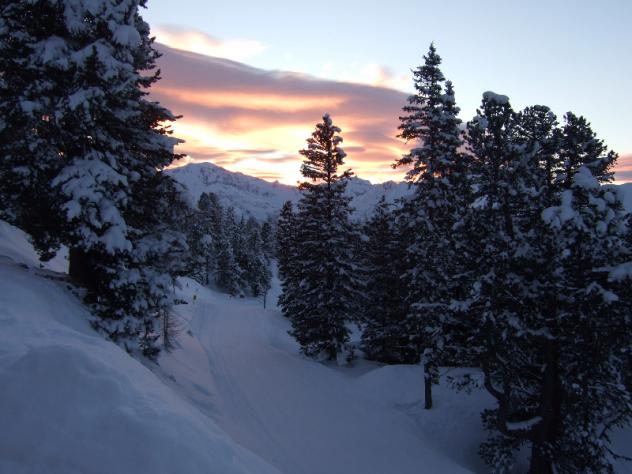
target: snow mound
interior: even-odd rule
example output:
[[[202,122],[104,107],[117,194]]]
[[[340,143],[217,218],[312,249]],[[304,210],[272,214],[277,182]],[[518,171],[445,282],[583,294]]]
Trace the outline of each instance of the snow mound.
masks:
[[[0,220],[0,262],[5,261],[10,261],[22,265],[35,267],[39,267],[59,272],[65,272],[68,266],[66,258],[67,254],[67,249],[61,249],[57,256],[49,262],[42,263],[29,241],[29,237],[27,234],[4,221]]]
[[[145,366],[93,331],[87,322],[88,314],[78,299],[67,290],[63,282],[41,277],[38,270],[25,266],[33,262],[34,253],[19,231],[2,222],[0,253],[0,411],[0,472],[13,473],[156,473],[215,473],[220,474],[273,473],[277,471],[235,443],[211,420],[179,397]]]

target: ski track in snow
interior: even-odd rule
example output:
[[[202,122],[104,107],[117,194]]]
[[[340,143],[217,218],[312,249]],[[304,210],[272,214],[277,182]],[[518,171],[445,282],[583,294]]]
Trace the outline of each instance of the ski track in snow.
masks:
[[[345,372],[353,369],[330,367],[302,358],[295,344],[287,334],[288,324],[277,311],[264,310],[247,300],[235,300],[197,288],[197,296],[190,304],[179,307],[180,316],[189,321],[191,329],[207,356],[209,373],[198,378],[197,385],[205,386],[204,391],[215,391],[214,412],[219,414],[215,421],[237,442],[287,474],[352,473],[400,473],[469,472],[433,449],[413,420],[402,411],[363,395],[362,376],[355,378]],[[175,370],[177,366],[173,362],[168,368]],[[193,387],[192,383],[186,382],[182,386]],[[188,282],[190,288],[196,283]]]
[[[483,435],[479,413],[491,401],[483,391],[468,395],[439,386],[435,391],[435,409],[422,410],[423,383],[419,366],[383,366],[359,360],[353,368],[319,364],[300,355],[296,343],[287,333],[290,324],[274,309],[263,310],[260,300],[230,298],[182,278],[178,296],[189,303],[175,307],[184,328],[172,353],[163,352],[158,365],[133,359],[89,328],[87,310],[66,287],[63,257],[41,268],[24,234],[0,221],[0,473],[66,474],[70,472],[136,474],[141,472],[174,473],[260,474],[278,472],[285,474],[380,474],[488,472],[476,452]],[[631,456],[632,428],[613,433],[614,448],[625,455]],[[616,473],[632,473],[632,463],[617,463]],[[279,288],[276,279],[267,301],[275,301]]]

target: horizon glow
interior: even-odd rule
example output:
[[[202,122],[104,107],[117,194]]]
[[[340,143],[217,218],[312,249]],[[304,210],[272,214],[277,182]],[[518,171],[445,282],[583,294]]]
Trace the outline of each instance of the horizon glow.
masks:
[[[632,181],[632,136],[630,126],[632,61],[628,60],[632,31],[627,24],[632,15],[632,2],[617,0],[597,4],[591,1],[509,3],[498,0],[473,3],[460,0],[438,8],[428,1],[400,0],[377,6],[354,0],[316,11],[287,0],[263,4],[247,1],[236,4],[211,5],[200,0],[182,0],[175,13],[172,5],[155,1],[143,14],[160,42],[178,48],[244,63],[224,62],[219,80],[217,67],[185,69],[161,59],[162,79],[152,90],[152,96],[184,118],[175,123],[175,135],[188,141],[178,151],[190,154],[189,161],[209,161],[232,170],[294,185],[299,178],[300,158],[298,153],[325,111],[342,130],[348,164],[360,177],[376,182],[402,179],[404,171],[390,169],[390,164],[407,149],[396,137],[399,114],[412,87],[410,69],[419,66],[430,42],[434,41],[443,60],[442,71],[454,84],[463,122],[472,118],[485,90],[508,95],[515,110],[534,104],[548,104],[561,120],[567,109],[587,118],[600,139],[620,154],[616,177],[617,182]],[[191,83],[192,72],[199,80]]]

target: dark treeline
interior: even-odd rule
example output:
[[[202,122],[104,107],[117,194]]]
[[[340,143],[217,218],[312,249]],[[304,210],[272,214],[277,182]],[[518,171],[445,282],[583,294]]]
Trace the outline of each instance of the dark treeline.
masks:
[[[414,71],[415,94],[410,97],[401,118],[400,137],[416,145],[394,165],[406,167],[412,195],[392,208],[380,201],[374,216],[361,227],[349,223],[349,201],[342,195],[351,172],[337,173],[343,162],[340,131],[326,114],[303,151],[303,194],[295,213],[288,202],[279,219],[280,274],[283,290],[280,303],[306,356],[334,358],[353,353],[348,340],[348,324],[359,321],[363,328],[361,348],[367,358],[387,363],[423,363],[426,382],[426,408],[432,407],[432,384],[438,382],[440,366],[473,367],[453,382],[459,388],[484,387],[496,401],[496,407],[481,414],[490,436],[479,452],[496,473],[511,470],[516,452],[527,444],[531,450],[530,473],[612,472],[613,453],[608,445],[610,430],[629,423],[632,413],[630,377],[632,318],[628,262],[632,251],[628,219],[615,189],[603,185],[612,182],[612,167],[618,157],[597,138],[586,119],[569,112],[560,123],[550,108],[539,104],[515,112],[507,97],[486,91],[476,116],[463,127],[459,119],[453,86],[440,71],[441,59],[432,44],[421,66]]]
[[[274,244],[271,224],[265,221],[262,225],[253,218],[237,218],[232,208],[224,209],[219,202],[216,195],[212,193],[203,193],[199,198],[197,209],[191,211],[186,218],[187,240],[190,250],[187,274],[203,285],[215,287],[234,296],[248,296],[259,297],[265,295],[271,285],[270,260],[273,254]]]

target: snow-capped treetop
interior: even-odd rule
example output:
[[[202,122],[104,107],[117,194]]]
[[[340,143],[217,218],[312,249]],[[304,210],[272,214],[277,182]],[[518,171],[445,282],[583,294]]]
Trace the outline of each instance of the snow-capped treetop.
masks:
[[[491,91],[487,91],[483,93],[483,100],[491,102],[495,102],[498,104],[505,104],[509,103],[509,97],[505,95],[498,94]]]

